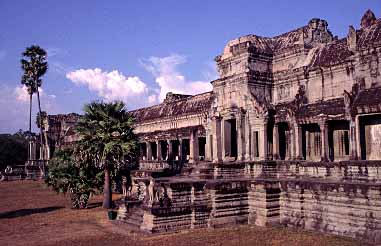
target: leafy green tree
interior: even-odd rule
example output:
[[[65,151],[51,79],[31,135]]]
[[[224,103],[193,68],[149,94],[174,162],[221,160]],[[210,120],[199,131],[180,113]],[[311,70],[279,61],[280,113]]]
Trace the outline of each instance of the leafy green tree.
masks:
[[[70,194],[71,203],[72,208],[86,208],[91,194],[93,194],[102,189],[103,181],[103,174],[102,170],[94,168],[92,165],[80,165],[73,155],[73,151],[69,148],[64,150],[60,150],[56,152],[54,157],[49,162],[49,169],[48,174],[45,180],[45,183],[59,193]]]
[[[15,134],[0,134],[0,171],[5,169],[7,165],[13,166],[18,165],[23,165],[27,159],[27,148],[28,144],[25,136],[23,132],[19,132]]]
[[[48,66],[46,59],[47,55],[46,51],[40,47],[36,45],[32,45],[25,50],[22,54],[23,58],[21,59],[21,63],[23,71],[24,72],[22,77],[21,82],[27,89],[29,96],[29,132],[31,132],[31,122],[32,100],[32,96],[35,92],[37,95],[39,112],[41,116],[41,108],[39,90],[38,88],[42,86],[42,81],[41,77],[47,72]],[[40,127],[40,143],[42,147],[43,145],[42,130]],[[40,125],[42,125],[40,119]]]
[[[85,113],[83,117],[77,122],[76,131],[79,136],[78,148],[76,150],[77,154],[85,162],[103,170],[105,175],[103,192],[104,192],[103,208],[111,208],[112,204],[111,179],[111,174],[122,167],[131,164],[137,155],[137,139],[133,132],[134,117],[125,109],[125,104],[120,101],[108,103],[102,102],[95,102],[85,105],[84,109]]]

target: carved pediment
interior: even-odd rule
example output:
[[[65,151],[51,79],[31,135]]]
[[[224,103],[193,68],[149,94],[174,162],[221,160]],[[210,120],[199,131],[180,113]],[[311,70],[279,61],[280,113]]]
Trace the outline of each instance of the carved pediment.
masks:
[[[296,95],[295,96],[294,103],[296,108],[300,108],[300,106],[301,106],[308,103],[308,100],[306,96],[305,86],[303,85],[299,85],[298,91]]]
[[[267,118],[269,114],[269,111],[274,107],[268,101],[264,95],[262,94],[255,95],[252,91],[251,93],[251,97],[249,98],[249,102],[254,109],[257,115],[263,118]]]
[[[352,106],[358,95],[360,90],[360,86],[358,83],[354,83],[352,87],[351,93],[345,90],[344,90],[343,94],[345,109],[345,113],[347,117],[351,117],[352,107]]]
[[[377,20],[374,13],[370,10],[368,9],[363,16],[361,20],[361,22],[360,24],[361,28],[366,28],[374,24],[376,21]]]

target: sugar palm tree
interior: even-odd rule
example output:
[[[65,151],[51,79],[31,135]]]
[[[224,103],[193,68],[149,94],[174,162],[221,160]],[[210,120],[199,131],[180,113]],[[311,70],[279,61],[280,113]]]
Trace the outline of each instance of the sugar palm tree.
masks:
[[[39,88],[42,84],[42,80],[41,77],[47,72],[48,66],[46,59],[47,55],[46,51],[40,47],[35,45],[32,45],[25,50],[22,54],[23,57],[21,61],[22,68],[24,72],[22,77],[21,82],[27,89],[29,96],[29,131],[31,134],[31,122],[32,100],[32,96],[35,92],[37,95],[39,112],[41,116],[41,108],[40,101]],[[40,127],[40,143],[43,147],[42,128]],[[40,125],[42,125],[41,118],[40,119]]]
[[[78,122],[76,128],[79,138],[76,150],[76,155],[83,159],[82,163],[88,163],[104,170],[104,193],[103,208],[111,208],[112,204],[111,179],[111,172],[118,170],[133,160],[137,152],[137,142],[136,137],[133,132],[134,117],[126,110],[123,102],[119,101],[110,103],[100,102],[95,102],[85,105],[84,109],[85,113],[83,117]]]

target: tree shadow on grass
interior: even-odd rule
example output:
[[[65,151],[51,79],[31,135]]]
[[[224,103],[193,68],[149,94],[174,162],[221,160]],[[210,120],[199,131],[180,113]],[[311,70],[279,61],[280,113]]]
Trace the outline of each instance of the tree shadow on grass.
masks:
[[[64,208],[65,207],[59,206],[53,206],[51,207],[39,208],[25,209],[21,209],[7,212],[3,213],[0,213],[0,219],[7,219],[21,217],[30,215],[34,214],[43,213],[49,212]]]

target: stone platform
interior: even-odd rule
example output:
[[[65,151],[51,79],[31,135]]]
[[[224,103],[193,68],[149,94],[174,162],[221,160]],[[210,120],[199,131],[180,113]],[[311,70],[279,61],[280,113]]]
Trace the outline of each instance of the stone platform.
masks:
[[[253,224],[261,226],[276,225],[282,225],[329,233],[356,238],[360,238],[375,243],[381,243],[381,162],[375,161],[349,161],[336,163],[292,161],[263,161],[259,162],[210,163],[206,162],[194,164],[183,169],[181,173],[171,177],[161,177],[157,174],[153,175],[152,171],[145,175],[140,174],[145,170],[140,170],[133,173],[134,188],[135,196],[140,199],[134,202],[126,202],[120,206],[118,213],[118,219],[132,225],[136,228],[151,233],[176,231],[194,228],[219,227],[235,224]]]

